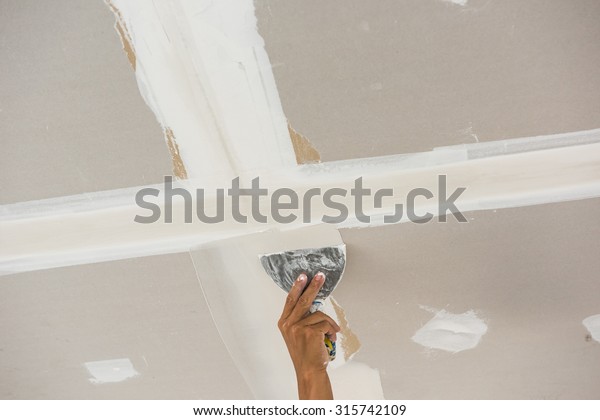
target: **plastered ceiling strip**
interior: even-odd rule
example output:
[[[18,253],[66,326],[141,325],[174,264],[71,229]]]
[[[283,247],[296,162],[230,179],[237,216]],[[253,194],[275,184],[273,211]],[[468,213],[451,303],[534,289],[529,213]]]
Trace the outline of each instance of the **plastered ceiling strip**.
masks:
[[[448,193],[459,187],[467,188],[454,203],[461,212],[512,207],[600,197],[600,143],[581,145],[467,160],[450,159],[451,163],[426,165],[422,162],[435,160],[404,155],[297,166],[291,169],[259,173],[262,187],[272,190],[281,187],[292,188],[301,198],[309,188],[343,188],[349,191],[357,177],[363,177],[364,188],[378,189],[394,188],[394,196],[383,199],[379,209],[366,200],[364,212],[373,218],[369,223],[362,223],[353,216],[354,198],[348,194],[335,200],[349,207],[350,217],[336,227],[365,227],[381,224],[383,217],[394,213],[396,204],[403,203],[408,191],[415,188],[427,188],[435,194],[438,190],[438,174],[446,175]],[[301,211],[293,223],[280,225],[269,219],[269,223],[259,223],[250,218],[246,224],[232,220],[230,203],[225,203],[225,221],[206,225],[193,216],[192,223],[185,223],[183,202],[175,200],[173,204],[173,223],[164,223],[164,216],[156,223],[142,224],[134,222],[135,215],[147,215],[148,211],[135,206],[132,189],[126,189],[123,196],[106,192],[99,206],[94,199],[59,198],[54,207],[51,200],[46,200],[44,214],[35,211],[36,204],[24,203],[3,206],[0,211],[0,272],[15,272],[165,253],[185,252],[192,246],[210,241],[252,233],[271,228],[294,229],[304,226]],[[313,200],[311,223],[320,224],[323,215],[336,215],[317,200]],[[430,213],[435,216],[440,212],[433,199],[416,202],[415,214]],[[213,214],[216,204],[213,190],[207,190],[204,204],[207,214]],[[250,197],[242,197],[242,212],[250,215]],[[262,213],[268,213],[269,202],[261,202]],[[70,212],[71,202],[79,202],[76,211]],[[405,214],[398,222],[408,221]],[[195,211],[197,202],[190,204]],[[111,201],[120,205],[110,206]]]
[[[249,0],[226,0],[214,1],[174,0],[157,2],[144,0],[111,0],[112,8],[118,11],[118,19],[127,29],[136,54],[136,76],[141,94],[165,130],[170,130],[188,178],[204,185],[210,180],[229,181],[233,176],[267,167],[272,168],[289,167],[296,164],[294,152],[263,40],[257,32],[253,1]]]
[[[466,144],[434,148],[435,151],[450,151],[465,150],[467,159],[474,159],[541,150],[596,143],[600,142],[600,129],[594,129],[583,131],[530,137],[496,141],[484,142],[472,144]]]
[[[340,174],[344,176],[360,175],[361,168],[372,171],[377,170],[390,173],[413,169],[425,169],[446,164],[459,164],[469,160],[503,156],[504,155],[583,145],[591,145],[600,143],[600,129],[590,130],[552,135],[466,144],[437,148],[434,151],[331,162],[307,165],[290,170],[284,179],[289,179],[320,174]],[[135,205],[135,193],[142,188],[163,189],[161,184],[143,186],[79,194],[54,198],[15,203],[0,206],[0,222],[86,212]],[[222,180],[213,177],[206,180],[205,188],[228,187],[232,179]],[[192,189],[196,186],[188,180],[178,180],[173,183],[174,188],[179,187]],[[241,184],[249,185],[248,180],[259,174],[265,174],[264,170],[254,174],[248,173],[242,177]],[[273,172],[279,177],[282,172],[274,168]],[[533,159],[537,159],[536,155],[531,155]]]

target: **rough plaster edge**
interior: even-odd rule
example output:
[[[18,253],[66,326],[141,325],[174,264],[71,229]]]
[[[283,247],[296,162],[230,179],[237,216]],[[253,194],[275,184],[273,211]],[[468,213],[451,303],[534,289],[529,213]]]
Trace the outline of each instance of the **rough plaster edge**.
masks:
[[[298,132],[288,123],[288,129],[290,134],[290,138],[293,146],[296,158],[296,162],[299,164],[320,163],[321,159],[320,155],[318,151],[307,138]]]
[[[187,179],[188,177],[184,162],[181,157],[179,149],[175,136],[173,132],[170,128],[166,128],[164,131],[165,136],[172,161],[173,173],[178,179]]]
[[[115,16],[115,29],[117,32],[121,41],[123,49],[134,72],[135,72],[136,68],[136,59],[135,52],[131,38],[130,34],[119,10],[112,4],[111,0],[105,0],[105,2]]]
[[[345,360],[348,361],[358,352],[361,346],[360,340],[359,340],[357,335],[351,330],[344,310],[331,295],[330,300],[338,320],[338,323],[341,329],[341,337],[340,344],[342,347]]]

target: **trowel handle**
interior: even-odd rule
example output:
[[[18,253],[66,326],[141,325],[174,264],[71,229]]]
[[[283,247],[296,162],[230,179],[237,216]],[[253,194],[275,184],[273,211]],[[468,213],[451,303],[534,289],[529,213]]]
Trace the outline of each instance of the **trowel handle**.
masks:
[[[329,336],[325,336],[324,341],[325,346],[328,352],[329,357],[330,361],[334,360],[336,356],[336,343],[330,340]],[[323,300],[314,300],[309,310],[311,314],[319,310],[323,305]]]

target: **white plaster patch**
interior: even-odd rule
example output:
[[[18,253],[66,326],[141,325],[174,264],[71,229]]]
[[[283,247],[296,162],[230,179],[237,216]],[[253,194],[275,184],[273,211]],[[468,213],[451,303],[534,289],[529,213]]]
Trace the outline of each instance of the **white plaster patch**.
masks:
[[[421,328],[418,330],[412,338],[413,341],[427,348],[438,349],[454,353],[476,347],[479,343],[481,338],[487,331],[487,326],[484,321],[477,317],[474,311],[471,310],[461,314],[453,314],[443,310],[433,310],[423,307],[421,308],[434,312],[435,316]]]
[[[452,3],[457,5],[464,6],[468,3],[468,0],[443,0],[441,1]]]
[[[586,318],[582,322],[589,332],[594,340],[600,342],[600,314],[596,314]]]
[[[363,400],[381,400],[385,399],[382,387],[379,371],[365,364],[351,360],[336,368],[332,368],[328,369],[334,395],[334,398],[352,400],[356,399]]]
[[[120,382],[139,375],[128,358],[121,359],[117,359],[97,361],[83,363],[85,367],[92,376],[89,381],[96,384]]]

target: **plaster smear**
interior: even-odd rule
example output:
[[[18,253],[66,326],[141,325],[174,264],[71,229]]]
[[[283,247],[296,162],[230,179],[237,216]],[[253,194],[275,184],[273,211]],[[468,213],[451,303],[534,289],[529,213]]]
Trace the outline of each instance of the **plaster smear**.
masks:
[[[269,167],[290,167],[295,165],[295,156],[271,68],[262,37],[258,34],[253,0],[221,0],[217,1],[173,0],[165,3],[143,0],[110,0],[109,4],[116,16],[118,28],[126,28],[126,38],[135,54],[135,73],[141,95],[165,130],[170,129],[177,137],[178,153],[189,178],[203,182],[216,176],[226,181],[246,171]]]
[[[586,318],[582,322],[589,332],[592,338],[600,343],[600,313]]]
[[[475,313],[471,310],[461,314],[453,314],[443,310],[437,310],[424,307],[421,308],[429,311],[435,313],[434,317],[415,333],[411,340],[427,348],[434,349],[438,349],[454,353],[474,348],[479,344],[482,336],[486,333],[488,328],[484,321],[477,317]]]
[[[442,0],[442,1],[447,3],[451,3],[462,6],[466,6],[468,2],[468,0]]]
[[[600,129],[554,136],[552,149],[535,150],[535,146],[544,146],[547,137],[494,142],[482,149],[482,143],[422,153],[293,166],[290,170],[267,170],[259,175],[261,186],[272,191],[279,187],[291,188],[301,197],[311,188],[318,187],[325,191],[332,188],[343,188],[347,191],[354,187],[354,180],[362,175],[365,187],[374,190],[394,187],[394,197],[384,197],[380,207],[368,199],[362,210],[373,218],[369,223],[359,223],[354,214],[354,197],[348,194],[339,199],[349,210],[349,218],[335,227],[365,227],[383,224],[384,215],[394,214],[396,205],[404,203],[407,192],[415,188],[426,188],[436,193],[438,189],[438,174],[446,174],[448,182],[447,192],[459,187],[467,188],[454,203],[461,212],[525,206],[600,197]],[[191,223],[184,223],[184,200],[174,200],[172,210],[174,216],[173,223],[162,222],[142,224],[133,222],[136,215],[148,215],[135,202],[134,197],[140,187],[0,206],[0,273],[22,272],[47,268],[168,253],[187,252],[191,246],[216,240],[276,228],[294,229],[307,227],[301,215],[294,222],[284,226],[271,219],[265,224],[249,218],[247,223],[236,223],[228,209],[223,223],[207,224],[194,217]],[[321,223],[324,215],[335,215],[321,200],[313,199],[310,221],[315,224]],[[418,200],[414,214],[440,214],[436,200]],[[213,215],[216,201],[213,187],[206,185],[208,193],[202,205]],[[250,196],[240,201],[242,214],[250,215]],[[192,197],[197,196],[188,180],[178,181],[177,186],[190,189]],[[164,199],[154,199],[164,216]],[[250,187],[248,178],[241,178],[241,188]],[[405,211],[398,223],[409,222]],[[218,188],[231,186],[231,180]],[[194,197],[192,208],[199,206]],[[165,189],[159,185],[152,188]]]
[[[385,399],[380,377],[379,371],[363,363],[352,360],[336,368],[332,366],[329,370],[329,375],[335,399],[360,400],[380,400]]]
[[[125,380],[139,375],[132,365],[131,360],[127,358],[117,359],[98,361],[88,362],[84,363],[84,366],[92,376],[89,380],[93,384],[114,383],[121,382]]]

